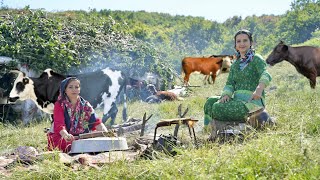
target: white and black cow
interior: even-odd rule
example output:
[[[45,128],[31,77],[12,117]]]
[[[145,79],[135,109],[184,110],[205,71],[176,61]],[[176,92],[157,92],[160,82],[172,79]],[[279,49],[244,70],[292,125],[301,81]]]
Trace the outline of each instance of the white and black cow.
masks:
[[[126,79],[124,75],[121,71],[115,71],[105,67],[105,69],[90,73],[78,75],[74,75],[81,81],[81,96],[90,102],[94,109],[104,104],[104,114],[102,120],[105,123],[110,117],[113,125],[119,108],[116,107],[116,100],[121,90],[126,90]],[[60,82],[67,77],[57,73],[50,69],[46,69],[40,76],[39,78],[33,78],[25,76],[25,74],[19,71],[15,71],[18,75],[9,96],[9,101],[14,102],[17,100],[24,100],[29,99],[33,100],[40,109],[49,114],[53,114],[54,103],[58,99]],[[126,100],[124,100],[123,117],[124,122],[127,118],[126,109]],[[125,92],[123,96],[126,96]]]

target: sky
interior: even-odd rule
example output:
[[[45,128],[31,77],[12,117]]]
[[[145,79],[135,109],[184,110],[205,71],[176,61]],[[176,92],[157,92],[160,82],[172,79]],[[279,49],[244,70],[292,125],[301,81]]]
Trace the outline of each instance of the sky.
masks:
[[[254,15],[259,16],[264,15],[280,15],[291,9],[291,3],[295,0],[1,0],[2,5],[7,6],[10,8],[22,8],[29,5],[31,9],[37,9],[42,8],[48,11],[80,10],[86,10],[95,9],[99,10],[104,9],[138,11],[143,10],[147,12],[153,12],[168,13],[172,15],[183,15],[188,16],[203,17],[208,20],[216,21],[221,23],[234,16],[240,16],[244,19],[245,17]]]

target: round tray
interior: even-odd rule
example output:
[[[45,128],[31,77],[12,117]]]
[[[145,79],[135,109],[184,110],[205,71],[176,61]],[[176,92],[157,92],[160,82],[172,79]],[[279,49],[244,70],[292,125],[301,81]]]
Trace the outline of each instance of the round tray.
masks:
[[[85,153],[91,153],[102,152],[111,151],[128,150],[128,147],[126,139],[122,137],[97,137],[93,138],[83,139],[76,140],[72,142],[71,150],[68,154]]]

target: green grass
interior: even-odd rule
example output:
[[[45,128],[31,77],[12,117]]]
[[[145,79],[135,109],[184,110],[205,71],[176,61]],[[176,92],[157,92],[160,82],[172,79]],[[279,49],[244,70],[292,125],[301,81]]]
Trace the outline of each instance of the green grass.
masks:
[[[81,167],[75,170],[70,167],[59,162],[57,156],[48,156],[45,160],[37,162],[30,170],[26,170],[21,164],[10,168],[11,176],[2,178],[19,179],[298,179],[320,179],[320,101],[319,80],[315,91],[310,88],[308,80],[297,72],[290,64],[283,62],[268,69],[273,77],[273,81],[267,89],[267,110],[276,119],[278,124],[277,128],[259,131],[252,137],[248,138],[242,143],[228,143],[224,144],[208,143],[204,141],[210,135],[202,131],[203,123],[203,106],[207,97],[220,94],[226,80],[227,74],[220,75],[213,86],[209,85],[193,88],[184,101],[172,102],[167,102],[160,104],[150,104],[139,102],[132,102],[128,104],[128,113],[130,117],[141,118],[146,111],[147,115],[154,114],[149,123],[149,133],[153,133],[153,126],[161,119],[178,117],[177,108],[182,103],[183,110],[188,107],[189,111],[186,117],[192,117],[200,120],[196,128],[198,138],[204,143],[197,149],[192,146],[178,149],[179,155],[171,157],[162,154],[158,160],[139,159],[132,162],[122,161],[103,165],[101,170],[90,168]],[[49,122],[44,121],[28,127],[0,124],[0,153],[9,152],[20,145],[35,146],[40,152],[46,148],[46,137],[42,129],[49,126]],[[191,74],[191,85],[202,85],[202,75]],[[188,139],[188,130],[182,127],[178,137]],[[167,127],[161,132],[172,133],[174,127]],[[117,123],[121,122],[119,113]],[[118,111],[121,112],[122,106]]]

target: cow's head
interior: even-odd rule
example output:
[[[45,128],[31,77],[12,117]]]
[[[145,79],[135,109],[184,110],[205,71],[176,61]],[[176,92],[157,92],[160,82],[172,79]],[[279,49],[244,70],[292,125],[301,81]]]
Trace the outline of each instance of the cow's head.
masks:
[[[224,72],[229,72],[230,70],[230,66],[231,68],[232,62],[230,56],[225,56],[225,58],[224,56],[222,60],[221,71]]]
[[[285,42],[281,41],[280,42],[273,50],[266,60],[267,64],[270,64],[272,66],[288,58],[289,50],[288,51],[288,46],[283,43]]]
[[[14,82],[13,87],[9,95],[9,98],[8,98],[10,102],[14,102],[18,100],[24,100],[29,99],[36,100],[35,97],[36,97],[35,95],[33,81],[28,77],[26,77],[25,73],[24,73],[20,71],[14,70],[10,72],[13,73],[17,73],[18,75],[15,81]]]
[[[16,77],[15,78],[15,74],[12,73],[2,72],[0,74],[0,99],[3,98],[5,98],[6,101],[8,96],[9,98],[9,94],[13,86],[14,81]]]

